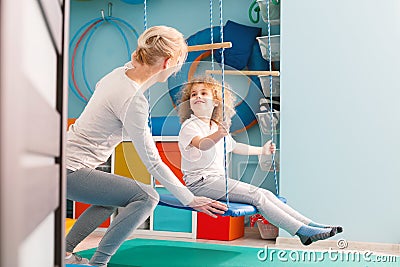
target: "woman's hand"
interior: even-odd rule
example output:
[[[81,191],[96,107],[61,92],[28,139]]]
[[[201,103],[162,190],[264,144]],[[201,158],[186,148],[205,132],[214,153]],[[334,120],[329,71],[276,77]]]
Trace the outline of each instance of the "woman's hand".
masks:
[[[187,205],[196,210],[204,213],[212,217],[216,218],[218,217],[214,214],[224,214],[224,212],[228,209],[226,205],[217,201],[211,199],[206,197],[196,196],[195,196],[193,200],[189,205]]]
[[[269,140],[269,141],[265,143],[262,149],[262,154],[265,155],[270,155],[274,153],[275,153],[276,149],[276,146],[273,142],[272,144],[272,140]]]

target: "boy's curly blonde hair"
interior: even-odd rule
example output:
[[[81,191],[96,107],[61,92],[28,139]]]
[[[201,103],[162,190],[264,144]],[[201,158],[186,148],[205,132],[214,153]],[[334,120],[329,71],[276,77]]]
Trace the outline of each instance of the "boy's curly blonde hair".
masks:
[[[224,118],[229,127],[231,123],[231,118],[235,115],[234,104],[235,99],[226,82],[224,84],[224,104],[222,98],[222,84],[218,81],[210,76],[205,75],[192,78],[188,83],[183,86],[180,93],[181,97],[178,108],[178,114],[180,118],[180,122],[182,123],[189,118],[193,112],[190,107],[190,99],[192,87],[196,84],[203,84],[204,86],[212,91],[213,99],[219,104],[214,109],[212,114],[211,119],[218,124],[222,122]],[[225,107],[223,115],[223,103]]]

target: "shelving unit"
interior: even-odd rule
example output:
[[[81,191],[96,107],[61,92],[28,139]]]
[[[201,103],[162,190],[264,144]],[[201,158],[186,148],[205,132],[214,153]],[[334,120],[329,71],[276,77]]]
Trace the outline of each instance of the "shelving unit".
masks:
[[[216,220],[204,214],[198,214],[197,212],[158,205],[155,209],[153,213],[146,221],[136,232],[148,236],[180,237],[196,239],[201,238],[219,240],[233,240],[244,235],[244,217],[223,217],[219,216]],[[132,179],[137,179],[141,177],[141,182],[152,185],[161,194],[169,193],[166,188],[153,179],[141,162],[132,144],[129,140],[124,140],[115,150],[112,157],[112,172]],[[162,137],[156,136],[152,136],[159,151],[161,158],[180,180],[183,184],[182,175],[180,168],[180,161],[181,157],[178,145],[178,136],[166,136]],[[132,164],[132,167],[128,166]]]
[[[275,162],[272,161],[273,157],[260,157],[258,163],[262,171],[271,171],[273,165],[274,167],[274,175],[276,186],[276,191],[279,191],[279,175],[277,174],[280,170],[280,144],[279,135],[276,139],[275,136],[280,134],[279,126],[280,120],[280,76],[264,75],[259,75],[259,77],[263,93],[265,98],[260,101],[260,112],[256,114],[258,123],[262,136],[264,142],[272,138],[277,145],[277,149],[274,157]],[[264,22],[268,24],[268,34],[257,38],[261,52],[263,58],[270,62],[270,72],[276,71],[280,73],[280,70],[280,35],[272,35],[270,26],[280,25],[280,0],[256,0],[258,5],[259,5],[261,16]],[[267,13],[267,1],[269,2],[269,17]],[[276,65],[279,66],[276,70]]]
[[[197,234],[197,213],[191,211],[178,209],[162,206],[157,206],[153,213],[143,225],[136,230],[137,233],[152,236],[152,235],[191,238],[195,239]],[[154,186],[157,191],[161,193],[165,193],[166,189],[159,183],[154,184],[154,179],[148,172],[139,157],[130,140],[124,140],[115,150],[112,156],[111,165],[111,172],[117,174],[133,179],[137,179],[144,183]],[[177,165],[181,158],[176,158],[180,153],[177,146],[178,136],[154,136],[153,138],[160,153],[162,159],[180,179],[183,176],[178,173],[179,170]]]

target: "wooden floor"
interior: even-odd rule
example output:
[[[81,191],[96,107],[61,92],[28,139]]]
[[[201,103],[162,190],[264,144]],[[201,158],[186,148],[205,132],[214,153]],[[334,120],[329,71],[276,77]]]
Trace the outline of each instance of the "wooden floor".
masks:
[[[181,238],[168,237],[152,236],[140,234],[133,234],[127,239],[140,238],[181,241],[220,244],[234,246],[242,246],[263,248],[265,246],[271,248],[295,250],[310,250],[325,251],[329,249],[335,250],[339,250],[338,245],[338,240],[325,240],[314,243],[309,246],[303,246],[297,237],[290,238],[284,237],[279,237],[275,240],[267,240],[261,239],[261,237],[257,227],[251,228],[246,226],[244,237],[235,240],[229,241]],[[343,250],[356,251],[369,251],[377,255],[389,255],[400,256],[400,244],[374,243],[350,241],[347,240],[347,247]],[[104,230],[96,230],[77,247],[75,251],[85,250],[91,248],[96,247],[104,234]]]

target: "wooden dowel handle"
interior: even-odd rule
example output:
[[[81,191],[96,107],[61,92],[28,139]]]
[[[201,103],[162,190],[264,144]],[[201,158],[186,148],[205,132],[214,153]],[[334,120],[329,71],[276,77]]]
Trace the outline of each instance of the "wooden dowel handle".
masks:
[[[230,42],[224,42],[222,43],[204,44],[200,45],[188,46],[188,52],[198,51],[207,50],[217,49],[224,48],[230,48],[232,47],[232,43]]]

